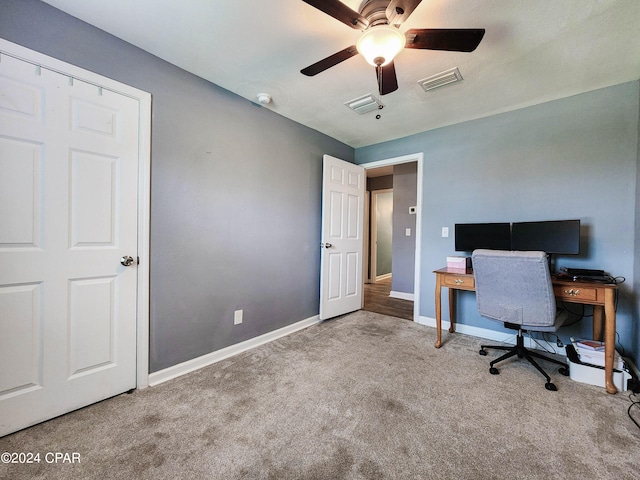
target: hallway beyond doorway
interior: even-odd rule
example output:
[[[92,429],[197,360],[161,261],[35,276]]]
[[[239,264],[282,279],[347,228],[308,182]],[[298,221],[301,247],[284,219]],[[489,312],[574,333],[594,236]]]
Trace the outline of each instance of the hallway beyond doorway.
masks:
[[[389,296],[391,289],[392,278],[388,277],[377,282],[364,285],[364,305],[363,310],[370,311],[409,320],[413,320],[413,310],[414,306],[413,301],[395,298]]]

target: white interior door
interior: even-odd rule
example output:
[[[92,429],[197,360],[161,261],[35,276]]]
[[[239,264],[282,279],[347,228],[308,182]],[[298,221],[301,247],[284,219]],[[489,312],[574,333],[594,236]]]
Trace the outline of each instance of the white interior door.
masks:
[[[320,303],[320,319],[324,320],[360,309],[363,301],[363,240],[365,183],[366,179],[364,168],[324,154],[323,161],[322,222]]]
[[[4,55],[0,64],[0,436],[123,392],[136,386],[136,346],[137,218],[139,105],[137,100]],[[134,261],[129,267],[120,263],[123,256],[131,256]]]

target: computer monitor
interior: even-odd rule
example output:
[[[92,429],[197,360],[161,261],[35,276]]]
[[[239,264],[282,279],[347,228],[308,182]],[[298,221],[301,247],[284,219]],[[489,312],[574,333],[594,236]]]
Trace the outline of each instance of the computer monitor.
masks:
[[[511,241],[510,236],[510,223],[471,223],[467,224],[455,224],[455,251],[462,251],[471,252],[476,249],[510,250]]]
[[[564,255],[579,254],[580,250],[580,220],[574,220],[541,221],[533,222],[520,222],[512,224],[511,233],[511,249],[524,251],[529,250],[543,251],[549,254],[557,254]]]

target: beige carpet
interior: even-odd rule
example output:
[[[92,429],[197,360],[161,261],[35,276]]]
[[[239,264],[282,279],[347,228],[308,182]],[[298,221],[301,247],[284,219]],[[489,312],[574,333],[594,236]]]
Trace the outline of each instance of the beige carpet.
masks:
[[[515,360],[502,366],[500,376],[488,374],[488,361],[498,355],[496,351],[483,358],[476,353],[481,340],[459,334],[447,335],[448,342],[438,351],[433,346],[436,330],[407,321],[363,311],[321,324],[156,387],[125,394],[0,439],[0,452],[40,452],[42,462],[28,465],[0,464],[0,478],[5,479],[530,479],[637,479],[640,466],[640,431],[627,416],[628,394],[609,395],[601,388],[577,383],[549,368],[559,392],[545,391],[543,377],[525,362]],[[49,464],[43,460],[47,452],[78,453],[80,464]]]

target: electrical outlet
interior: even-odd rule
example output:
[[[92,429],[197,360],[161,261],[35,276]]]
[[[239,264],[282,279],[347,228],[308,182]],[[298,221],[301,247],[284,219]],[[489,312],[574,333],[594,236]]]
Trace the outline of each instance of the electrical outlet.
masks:
[[[242,323],[243,319],[243,310],[236,310],[234,313],[234,325],[238,325]]]
[[[445,238],[449,237],[449,228],[447,227],[442,227],[441,235],[444,239]]]

